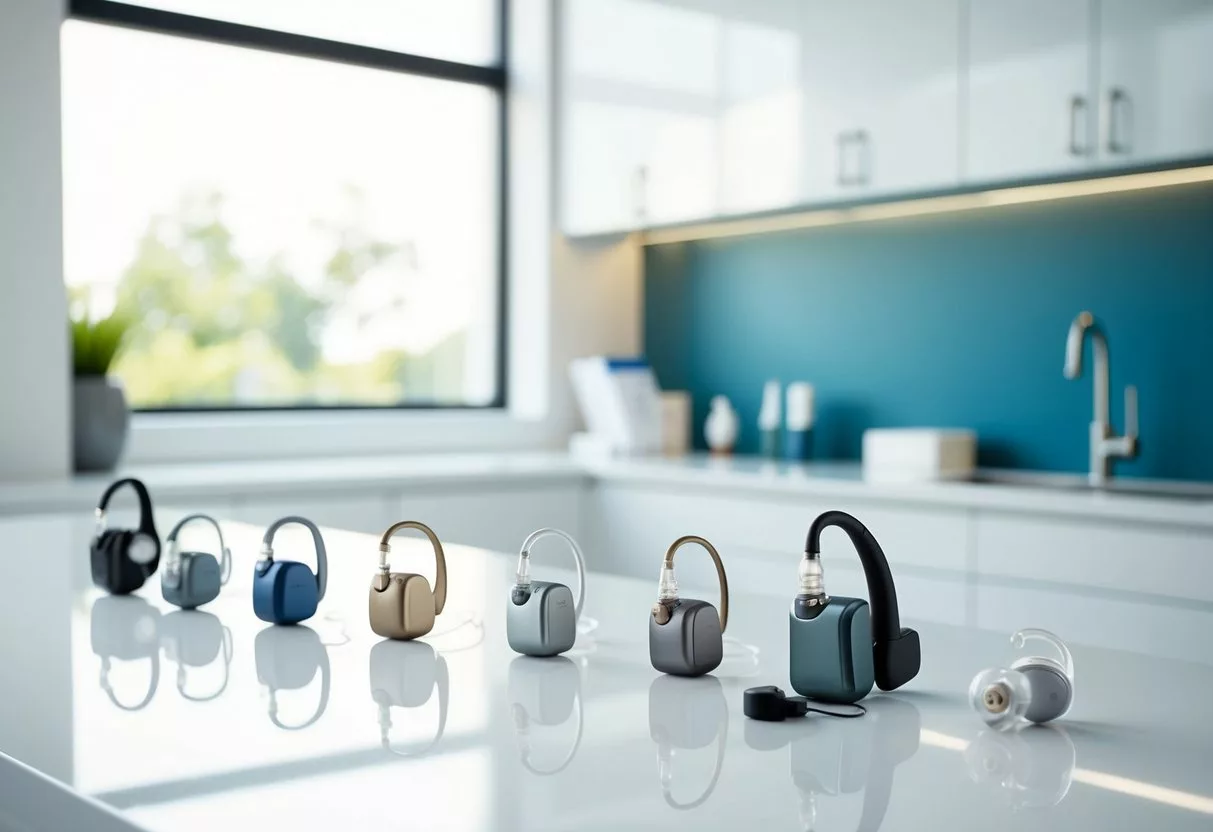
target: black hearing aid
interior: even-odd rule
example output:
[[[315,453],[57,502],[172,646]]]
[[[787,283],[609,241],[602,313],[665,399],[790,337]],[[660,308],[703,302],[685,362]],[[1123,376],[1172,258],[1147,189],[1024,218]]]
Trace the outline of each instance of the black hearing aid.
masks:
[[[815,518],[808,532],[804,556],[799,566],[799,588],[790,612],[790,681],[797,694],[828,702],[853,703],[870,693],[873,682],[884,692],[898,688],[917,676],[921,663],[920,640],[917,631],[900,626],[896,590],[886,557],[870,531],[856,518],[842,511],[827,511]],[[820,558],[820,534],[829,526],[837,526],[849,535],[864,568],[870,601],[826,595]]]
[[[161,546],[155,526],[150,495],[144,484],[136,478],[124,478],[114,482],[104,492],[95,511],[97,526],[90,550],[93,583],[114,595],[126,595],[140,588],[158,568]],[[139,525],[137,529],[108,529],[106,521],[108,504],[114,493],[126,484],[132,487],[138,497],[140,509]]]

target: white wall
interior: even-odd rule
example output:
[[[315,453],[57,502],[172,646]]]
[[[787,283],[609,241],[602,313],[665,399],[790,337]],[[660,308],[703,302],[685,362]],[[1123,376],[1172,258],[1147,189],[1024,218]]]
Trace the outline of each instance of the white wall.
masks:
[[[69,356],[66,323],[67,312],[62,270],[59,74],[59,32],[63,0],[0,0],[0,479],[59,478],[69,471]]]
[[[511,7],[509,401],[509,413],[377,413],[135,416],[125,461],[131,464],[164,461],[397,452],[561,447],[579,420],[566,376],[570,359],[595,353],[628,354],[639,352],[641,335],[641,256],[632,238],[587,244],[565,242],[553,229],[554,121],[552,0],[516,0]],[[0,182],[25,183],[15,189],[0,189],[0,385],[0,480],[61,475],[68,470],[69,378],[61,258],[58,44],[60,0],[0,0],[0,78],[22,78],[22,84],[0,89]]]

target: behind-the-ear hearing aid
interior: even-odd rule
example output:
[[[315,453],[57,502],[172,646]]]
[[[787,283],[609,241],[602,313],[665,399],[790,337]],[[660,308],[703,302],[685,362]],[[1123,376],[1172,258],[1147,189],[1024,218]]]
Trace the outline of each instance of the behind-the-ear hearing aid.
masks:
[[[799,588],[790,613],[790,681],[796,692],[808,698],[840,703],[854,703],[868,694],[874,683],[883,691],[895,690],[917,676],[921,661],[919,634],[914,629],[901,628],[895,587],[886,557],[870,531],[857,518],[840,511],[827,511],[812,521],[799,569]],[[820,534],[825,528],[836,525],[848,535],[859,556],[866,578],[870,600],[826,596],[820,559]]]
[[[812,725],[779,726],[752,719],[745,722],[745,742],[751,748],[761,751],[773,751],[788,745],[791,779],[800,795],[800,819],[805,830],[820,828],[817,817],[819,798],[862,792],[862,809],[856,830],[875,830],[882,827],[892,793],[896,767],[912,758],[920,748],[921,716],[913,703],[894,697],[877,697],[869,704],[867,717],[855,723],[846,724],[826,719]]]
[[[114,482],[105,490],[95,510],[96,530],[90,549],[92,577],[94,584],[115,595],[125,595],[139,589],[158,567],[161,545],[155,526],[150,495],[145,485],[136,478],[124,478]],[[138,497],[140,512],[139,526],[136,530],[107,528],[107,508],[112,495],[124,485],[130,485]]]
[[[978,673],[969,687],[970,703],[988,725],[1001,729],[1029,723],[1043,723],[1064,716],[1073,702],[1074,667],[1071,653],[1062,640],[1049,631],[1029,628],[1017,632],[1010,638],[1014,648],[1020,651],[1028,641],[1039,641],[1049,645],[1057,652],[1058,658],[1042,656],[1025,656],[1014,661],[1009,668],[991,668]]]
[[[508,677],[508,686],[511,714],[521,763],[528,771],[541,776],[553,775],[565,769],[577,754],[584,730],[584,705],[582,700],[580,672],[576,664],[564,657],[556,657],[552,661],[536,662],[520,655],[511,662]],[[539,768],[533,761],[532,726],[556,727],[564,725],[574,718],[574,708],[576,721],[574,738],[555,766]]]
[[[232,632],[215,616],[209,613],[179,610],[168,614],[161,621],[161,635],[160,640],[166,659],[177,663],[176,684],[179,694],[186,700],[200,702],[213,700],[224,692],[228,684],[233,653]],[[189,669],[202,669],[215,663],[222,657],[222,682],[210,693],[200,694],[187,691]]]
[[[379,546],[379,569],[372,581],[369,593],[369,616],[371,629],[378,635],[392,639],[409,640],[424,636],[432,630],[437,615],[441,614],[445,604],[447,591],[446,563],[442,545],[433,530],[425,524],[415,521],[402,521],[394,524],[383,533]],[[391,571],[387,558],[391,551],[390,538],[403,529],[420,530],[428,539],[433,549],[436,562],[436,575],[433,590],[425,577],[418,574]]]
[[[330,693],[330,665],[327,651],[318,634],[308,626],[295,627],[268,627],[259,632],[254,641],[255,662],[258,682],[267,689],[269,697],[268,715],[273,724],[282,730],[301,730],[317,722],[326,710]],[[314,680],[318,670],[320,675],[320,692],[317,704],[310,717],[301,722],[286,724],[279,717],[278,692],[304,689]]]
[[[430,751],[440,742],[445,730],[449,704],[449,673],[445,657],[425,642],[402,643],[395,641],[381,641],[371,648],[369,663],[370,686],[373,699],[378,706],[378,718],[382,748],[398,756],[411,757],[420,756]],[[432,738],[421,747],[404,751],[393,745],[391,739],[391,708],[410,709],[420,708],[429,702],[436,688],[438,709],[437,726]]]
[[[534,531],[523,543],[520,552],[515,583],[511,590],[507,613],[507,640],[513,651],[527,655],[543,657],[556,655],[572,648],[576,639],[577,623],[584,605],[585,591],[585,570],[584,557],[576,541],[565,532],[550,527]],[[573,592],[563,583],[544,581],[532,581],[530,574],[530,551],[537,541],[548,536],[557,536],[567,543],[573,554],[577,572],[577,592],[575,601]]]
[[[318,528],[312,521],[296,516],[286,516],[269,525],[264,535],[259,559],[255,567],[253,586],[253,601],[255,614],[262,620],[275,624],[294,624],[308,619],[316,612],[319,602],[324,598],[327,581],[327,556],[324,541]],[[288,524],[301,524],[311,532],[318,568],[314,574],[306,564],[296,561],[275,561],[272,544],[274,536],[281,527]]]
[[[649,645],[651,665],[661,672],[682,676],[699,676],[710,672],[718,667],[723,657],[723,634],[727,626],[729,603],[728,582],[720,555],[710,542],[700,536],[688,535],[675,540],[666,551],[660,574],[658,599],[651,609],[649,625]],[[720,611],[706,601],[679,597],[677,580],[674,575],[673,561],[676,550],[688,543],[697,543],[707,551],[715,564],[721,593]]]
[[[127,711],[139,711],[150,703],[158,687],[160,668],[159,645],[160,612],[141,597],[114,597],[104,596],[97,599],[92,608],[90,618],[90,642],[93,653],[101,659],[99,684],[116,708]],[[141,699],[125,704],[114,691],[108,676],[114,659],[126,661],[150,660],[151,664],[147,688]]]
[[[165,569],[161,576],[162,593],[165,600],[183,609],[194,609],[217,598],[222,586],[227,583],[231,568],[231,554],[224,541],[222,530],[217,520],[209,515],[199,513],[185,516],[173,527],[166,539],[167,551]],[[204,521],[213,526],[218,536],[220,557],[204,552],[180,552],[176,537],[189,522]]]
[[[1062,727],[1049,725],[1030,731],[1003,731],[987,728],[982,730],[963,752],[971,779],[976,783],[995,787],[1011,810],[1027,808],[1048,808],[1059,804],[1066,796],[1072,783],[1076,761],[1076,751],[1073,742]]]
[[[713,677],[698,679],[693,682],[677,681],[667,676],[659,676],[651,684],[649,690],[649,727],[651,740],[657,745],[660,783],[664,800],[672,809],[687,810],[701,805],[710,797],[720,778],[727,744],[729,723],[727,702],[720,681]],[[674,762],[679,752],[705,748],[714,743],[716,751],[713,773],[705,788],[692,801],[684,801],[674,797]]]

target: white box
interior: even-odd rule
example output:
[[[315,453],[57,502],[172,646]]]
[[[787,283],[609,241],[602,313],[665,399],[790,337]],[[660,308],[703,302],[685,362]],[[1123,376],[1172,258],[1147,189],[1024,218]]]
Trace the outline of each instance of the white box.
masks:
[[[870,429],[864,432],[862,454],[864,480],[883,482],[911,482],[970,479],[976,468],[976,433],[970,429],[914,428],[910,429]]]

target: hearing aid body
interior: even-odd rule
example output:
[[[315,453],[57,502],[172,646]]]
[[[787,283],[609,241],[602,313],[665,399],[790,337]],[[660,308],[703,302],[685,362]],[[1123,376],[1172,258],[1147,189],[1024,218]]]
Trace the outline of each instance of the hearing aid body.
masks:
[[[158,568],[161,546],[155,526],[150,495],[144,484],[136,478],[126,478],[115,481],[104,492],[95,511],[97,526],[90,548],[91,571],[94,584],[115,595],[125,595],[139,589]],[[140,520],[138,529],[108,529],[106,525],[107,507],[112,495],[124,485],[130,485],[137,494],[140,508]]]
[[[729,597],[727,579],[719,553],[710,542],[699,536],[689,535],[678,539],[667,550],[661,572],[658,601],[652,606],[649,624],[649,648],[652,667],[662,672],[679,676],[699,676],[710,672],[718,667],[723,657],[723,634],[727,626]],[[700,544],[712,558],[716,568],[721,591],[720,613],[710,602],[679,597],[677,582],[673,574],[673,556],[680,547],[691,542]]]
[[[1041,724],[1065,715],[1073,702],[1074,668],[1072,655],[1062,640],[1049,631],[1029,628],[1018,631],[1010,638],[1014,647],[1020,650],[1028,640],[1042,641],[1052,646],[1059,655],[1058,659],[1042,656],[1025,656],[1014,661],[1009,668],[990,668],[979,673],[972,681],[969,691],[971,704],[987,724],[1000,729],[1030,723]]]
[[[576,541],[568,534],[557,529],[545,528],[534,532],[522,543],[515,585],[511,588],[510,602],[507,606],[507,641],[513,651],[526,655],[541,657],[555,656],[572,648],[576,639],[576,627],[584,605],[585,591],[585,573],[584,558]],[[557,536],[564,540],[572,550],[576,562],[578,588],[576,595],[563,583],[531,580],[529,569],[529,553],[535,542],[546,536]]]
[[[211,516],[204,514],[191,514],[179,521],[170,532],[166,540],[168,549],[165,568],[161,576],[162,594],[166,601],[187,610],[196,608],[214,600],[230,576],[231,562],[230,550],[226,547],[219,523]],[[220,558],[205,552],[178,552],[177,536],[184,526],[193,521],[207,521],[214,527],[219,538]]]
[[[431,528],[417,521],[401,521],[388,528],[382,536],[379,547],[379,569],[371,584],[368,601],[370,626],[376,634],[390,639],[409,640],[426,635],[433,627],[437,615],[441,614],[446,601],[447,583],[445,557],[441,543]],[[424,533],[433,547],[437,568],[433,592],[425,576],[411,573],[391,572],[387,557],[391,550],[390,538],[403,529],[414,529]]]
[[[255,567],[253,590],[254,611],[259,619],[275,624],[294,624],[306,620],[315,614],[319,603],[325,595],[327,580],[327,555],[323,539],[317,526],[309,520],[296,516],[288,516],[275,521],[264,534],[260,557]],[[314,574],[306,564],[296,561],[275,561],[272,545],[273,537],[281,527],[293,523],[303,525],[312,534],[318,570]]]
[[[800,588],[789,615],[790,681],[796,692],[808,698],[837,703],[854,703],[866,696],[876,684],[882,691],[894,690],[917,676],[921,660],[918,632],[900,626],[895,587],[886,559],[877,541],[860,521],[845,512],[828,511],[816,518],[810,529],[800,569]],[[871,601],[826,595],[822,578],[819,537],[823,528],[837,525],[848,534],[863,564]]]

